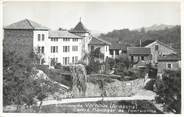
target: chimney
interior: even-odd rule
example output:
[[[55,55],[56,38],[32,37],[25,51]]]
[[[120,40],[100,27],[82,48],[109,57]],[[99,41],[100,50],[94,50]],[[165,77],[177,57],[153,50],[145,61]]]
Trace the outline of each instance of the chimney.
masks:
[[[140,40],[140,48],[142,45],[142,40]]]

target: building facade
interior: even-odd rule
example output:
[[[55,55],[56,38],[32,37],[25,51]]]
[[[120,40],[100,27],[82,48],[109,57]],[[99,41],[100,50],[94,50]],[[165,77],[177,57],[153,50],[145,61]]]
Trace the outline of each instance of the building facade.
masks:
[[[158,70],[159,74],[160,73],[164,72],[164,70],[179,70],[181,68],[180,64],[181,60],[179,56],[176,54],[171,54],[167,55],[158,57],[158,68],[157,66]]]
[[[171,54],[176,54],[176,51],[171,47],[160,41],[156,40],[147,40],[143,42],[142,42],[141,46],[144,47],[150,48],[151,50],[152,62],[151,60],[152,64],[157,64],[158,62],[158,58],[159,56],[163,56]]]
[[[137,67],[137,68],[141,67],[145,67],[147,64],[151,63],[151,50],[150,48],[142,47],[128,47],[127,49],[127,53],[132,64],[133,62],[134,66],[132,67]]]
[[[17,52],[19,56],[20,55],[23,55],[23,57],[28,56],[34,51],[35,52],[39,55],[40,59],[40,64],[51,65],[53,65],[57,63],[61,63],[63,65],[75,64],[76,63],[82,59],[87,52],[88,54],[91,50],[92,46],[95,48],[100,47],[101,53],[103,53],[105,57],[105,58],[109,56],[109,45],[111,44],[101,39],[96,38],[92,36],[89,30],[83,25],[81,21],[71,30],[70,31],[64,30],[59,30],[55,31],[49,30],[49,28],[43,26],[37,23],[27,19],[25,19],[12,24],[8,26],[4,27],[4,49],[6,49]],[[94,40],[98,40],[98,43],[94,43],[93,44]]]
[[[40,45],[40,51],[42,48],[42,52],[44,53],[48,50],[46,50],[46,45],[48,38],[48,28],[41,25],[37,23],[27,19],[17,22],[12,24],[8,26],[4,27],[4,33],[3,46],[4,50],[7,50],[11,52],[15,52],[19,55],[25,57],[29,57],[32,52],[37,48],[34,48],[38,45]]]

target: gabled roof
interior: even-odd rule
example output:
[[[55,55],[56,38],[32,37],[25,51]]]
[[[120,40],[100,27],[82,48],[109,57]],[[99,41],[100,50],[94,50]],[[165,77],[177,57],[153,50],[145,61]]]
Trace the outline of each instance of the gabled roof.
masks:
[[[128,47],[127,49],[127,53],[130,55],[141,56],[142,55],[146,55],[146,56],[151,54],[151,49],[150,48],[140,47]]]
[[[179,55],[175,54],[168,54],[170,55],[160,56],[158,57],[158,61],[177,61],[181,60],[181,57]]]
[[[44,26],[42,26],[42,25],[30,20],[26,19],[19,21],[9,25],[3,28],[6,29],[17,29],[32,30],[48,30],[48,28]]]
[[[101,39],[94,37],[92,37],[91,42],[90,40],[89,45],[111,45],[111,43]]]
[[[168,45],[158,40],[146,40],[142,42],[141,47],[145,47],[154,42],[157,42],[162,45],[176,52],[176,50]]]
[[[64,38],[62,37],[67,38],[83,38],[79,36],[78,36],[67,31],[62,30],[60,31],[49,31],[49,38]]]
[[[90,31],[85,27],[81,21],[69,32],[78,33],[85,33]]]

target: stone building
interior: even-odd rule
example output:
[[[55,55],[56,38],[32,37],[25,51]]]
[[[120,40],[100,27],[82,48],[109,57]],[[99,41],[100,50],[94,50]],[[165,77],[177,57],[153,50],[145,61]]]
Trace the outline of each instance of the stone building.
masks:
[[[176,54],[168,54],[170,55],[160,56],[158,58],[158,63],[157,67],[158,65],[157,69],[158,67],[158,72],[161,73],[165,70],[178,70],[182,67],[180,66],[181,58]]]
[[[141,48],[142,47],[150,48],[151,49],[151,53],[152,59],[151,57],[152,61],[151,60],[152,64],[157,64],[158,62],[158,57],[161,56],[172,54],[176,54],[176,52],[173,48],[162,42],[157,40],[145,40],[147,41],[143,41],[141,44]]]

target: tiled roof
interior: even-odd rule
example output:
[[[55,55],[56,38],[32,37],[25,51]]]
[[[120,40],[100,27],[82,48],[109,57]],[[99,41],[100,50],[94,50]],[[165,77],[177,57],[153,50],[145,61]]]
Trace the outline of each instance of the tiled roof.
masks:
[[[145,40],[147,41],[143,41],[141,45],[141,47],[145,47],[150,44],[154,42],[156,42],[172,50],[176,53],[177,53],[175,49],[165,43],[162,42],[158,40]]]
[[[42,26],[42,25],[30,20],[26,19],[19,21],[15,23],[9,25],[3,28],[6,29],[18,29],[33,30],[48,30],[48,28],[44,26]]]
[[[83,38],[79,36],[78,36],[67,31],[60,30],[62,31],[49,31],[49,38],[53,38],[51,37],[56,38],[56,37],[59,38],[63,37],[68,38]]]
[[[69,32],[80,33],[85,33],[90,31],[85,27],[81,21],[75,26],[76,27]]]
[[[91,42],[90,40],[89,45],[110,45],[112,44],[104,40],[94,37],[92,37]]]
[[[181,60],[181,57],[179,55],[175,54],[168,54],[170,55],[160,56],[158,57],[158,61],[176,61]]]
[[[130,55],[150,55],[151,53],[151,52],[150,48],[140,47],[128,47],[127,49],[127,53]]]

